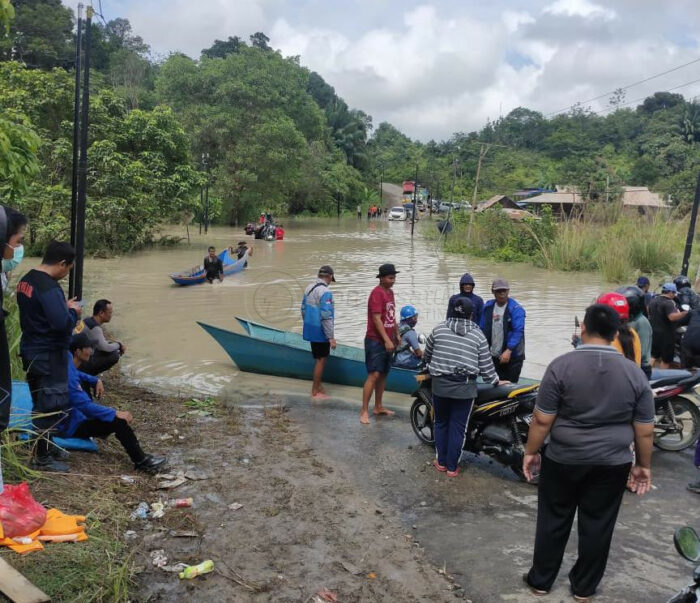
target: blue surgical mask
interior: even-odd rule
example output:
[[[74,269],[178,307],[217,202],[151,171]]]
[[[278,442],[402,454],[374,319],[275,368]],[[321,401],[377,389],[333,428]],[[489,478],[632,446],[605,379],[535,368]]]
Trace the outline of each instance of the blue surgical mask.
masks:
[[[23,258],[24,252],[24,248],[21,244],[13,248],[14,254],[12,259],[6,259],[2,260],[2,272],[10,272],[16,269],[21,262]]]

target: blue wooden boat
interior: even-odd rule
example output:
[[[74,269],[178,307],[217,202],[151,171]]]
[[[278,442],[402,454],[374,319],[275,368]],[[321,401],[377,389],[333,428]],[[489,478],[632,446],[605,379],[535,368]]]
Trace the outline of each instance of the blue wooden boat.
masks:
[[[308,380],[312,380],[314,363],[309,344],[298,334],[273,328],[237,318],[248,334],[240,334],[200,322],[197,323],[220,344],[241,371]],[[358,387],[363,387],[367,374],[364,361],[364,350],[352,346],[338,345],[328,358],[323,377],[325,382]],[[395,392],[410,394],[418,388],[415,378],[416,371],[398,368],[392,368],[387,378],[386,389]]]
[[[169,275],[175,284],[186,286],[200,284],[206,282],[206,275],[202,264],[191,269]],[[239,259],[235,259],[230,253],[229,249],[226,249],[217,255],[222,261],[224,268],[224,276],[229,276],[238,273],[244,269],[247,258],[247,251],[243,258]]]

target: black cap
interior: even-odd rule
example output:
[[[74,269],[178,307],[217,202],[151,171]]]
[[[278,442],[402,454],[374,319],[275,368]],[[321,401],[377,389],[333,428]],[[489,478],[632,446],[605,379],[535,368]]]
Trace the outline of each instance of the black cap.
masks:
[[[70,351],[73,352],[78,349],[81,349],[89,347],[93,347],[88,336],[85,332],[81,332],[73,335],[70,344]]]
[[[465,296],[459,296],[456,300],[454,305],[451,309],[448,318],[469,318],[473,313],[473,304],[469,298]]]
[[[385,276],[394,275],[400,272],[395,269],[394,264],[389,263],[379,266],[379,272],[375,278],[380,278]]]
[[[332,267],[327,265],[325,265],[320,267],[318,274],[319,277],[326,276],[330,276],[332,281],[332,282],[336,282],[336,280],[334,276],[334,271]]]

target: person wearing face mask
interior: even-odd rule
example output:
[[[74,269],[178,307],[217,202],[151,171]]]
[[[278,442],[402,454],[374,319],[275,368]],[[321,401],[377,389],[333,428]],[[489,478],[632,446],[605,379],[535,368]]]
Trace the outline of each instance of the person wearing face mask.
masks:
[[[27,223],[26,217],[12,208],[0,205],[0,245],[3,249],[0,253],[2,268],[2,276],[5,277],[5,272],[16,268],[22,257],[22,241]],[[5,320],[5,312],[2,306],[4,285],[0,290],[0,433],[8,426],[11,403],[11,378],[10,359]],[[2,489],[2,481],[0,477],[0,492]]]

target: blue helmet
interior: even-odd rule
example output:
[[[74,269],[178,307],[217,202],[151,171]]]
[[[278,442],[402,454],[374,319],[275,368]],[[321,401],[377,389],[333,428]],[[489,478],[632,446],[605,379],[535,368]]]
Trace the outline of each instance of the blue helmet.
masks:
[[[400,315],[401,320],[405,320],[414,317],[418,315],[418,311],[414,306],[410,305],[406,305],[401,308]]]

